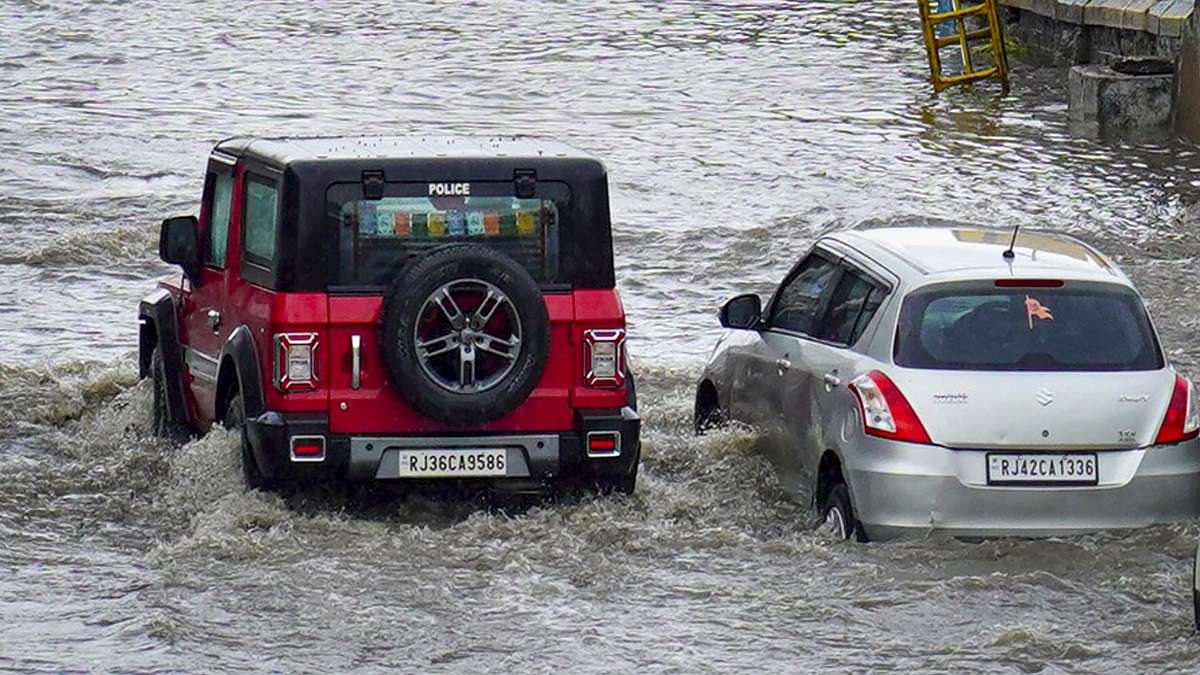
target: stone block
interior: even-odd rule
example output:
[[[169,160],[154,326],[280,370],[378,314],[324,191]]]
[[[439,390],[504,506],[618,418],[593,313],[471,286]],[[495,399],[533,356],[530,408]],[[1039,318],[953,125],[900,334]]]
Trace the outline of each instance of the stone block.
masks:
[[[1084,24],[1084,9],[1089,5],[1091,0],[1059,0],[1056,6],[1054,18],[1060,21],[1076,24]]]
[[[1033,0],[1031,11],[1032,11],[1042,16],[1053,18],[1055,16],[1056,6],[1059,0]]]
[[[1160,21],[1163,12],[1173,4],[1176,0],[1158,0],[1147,13],[1147,25],[1146,30],[1151,33],[1158,34],[1160,30]]]
[[[1163,0],[1149,10],[1148,25],[1148,30],[1162,36],[1176,38],[1181,37],[1188,21],[1195,10],[1195,0]]]
[[[1112,67],[1100,65],[1086,65],[1072,67],[1069,77],[1069,114],[1072,122],[1095,125],[1102,133],[1167,128],[1171,125],[1175,74],[1133,75],[1119,72]]]
[[[1084,9],[1083,19],[1085,24],[1112,27],[1120,27],[1123,17],[1124,6],[1128,4],[1128,0],[1093,0]]]
[[[1133,0],[1125,7],[1120,28],[1138,31],[1146,31],[1149,14],[1149,11],[1157,4],[1158,0]]]

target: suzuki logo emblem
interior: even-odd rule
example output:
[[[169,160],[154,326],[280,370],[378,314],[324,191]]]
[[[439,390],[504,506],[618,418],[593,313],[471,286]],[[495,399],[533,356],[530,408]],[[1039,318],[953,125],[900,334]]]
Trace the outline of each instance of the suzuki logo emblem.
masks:
[[[1047,406],[1054,402],[1054,396],[1052,392],[1044,388],[1041,388],[1036,393],[1036,399],[1039,404],[1043,406]]]

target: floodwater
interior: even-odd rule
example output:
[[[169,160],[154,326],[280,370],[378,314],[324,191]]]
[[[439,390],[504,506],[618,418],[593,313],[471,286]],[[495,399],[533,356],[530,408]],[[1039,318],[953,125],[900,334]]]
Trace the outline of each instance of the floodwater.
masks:
[[[1199,223],[1183,216],[1200,191],[1200,156],[1193,147],[1165,139],[1133,145],[1074,136],[1066,126],[1065,71],[1016,64],[1012,94],[1002,98],[991,87],[931,95],[911,1],[847,2],[608,2],[330,3],[132,2],[0,0],[0,670],[26,671],[799,672],[822,671],[1151,672],[1200,670],[1200,639],[1192,631],[1188,575],[1199,528],[1192,524],[1052,540],[967,543],[935,536],[905,543],[854,545],[821,539],[795,486],[781,484],[749,431],[731,431],[695,440],[688,431],[694,379],[716,337],[715,309],[727,295],[770,288],[820,233],[867,224],[934,221],[1034,226],[1076,234],[1110,252],[1143,288],[1172,359],[1194,375],[1200,365],[1196,284]],[[628,309],[646,423],[643,476],[632,498],[587,499],[512,512],[419,500],[388,500],[341,490],[274,497],[239,487],[232,441],[218,430],[176,451],[146,435],[149,393],[134,373],[135,304],[167,268],[155,259],[156,223],[166,214],[195,212],[206,151],[227,134],[531,133],[565,140],[605,158],[611,171],[619,282]]]

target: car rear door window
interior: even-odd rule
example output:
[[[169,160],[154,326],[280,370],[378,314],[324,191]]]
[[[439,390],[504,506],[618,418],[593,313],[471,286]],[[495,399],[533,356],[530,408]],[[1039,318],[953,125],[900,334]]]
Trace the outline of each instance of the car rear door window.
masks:
[[[821,339],[838,344],[847,345],[853,344],[862,333],[882,300],[883,292],[878,286],[859,273],[847,269],[841,277],[832,295],[824,319],[817,328],[815,336]]]
[[[230,214],[234,184],[234,178],[231,174],[212,173],[209,178],[212,182],[209,223],[209,240],[207,248],[205,261],[209,266],[223,268],[226,263],[227,239],[231,213]]]
[[[888,295],[888,290],[879,286],[875,286],[866,300],[850,337],[848,344],[852,345],[857,343],[881,305],[884,299]]]
[[[246,184],[245,196],[246,200],[244,225],[245,229],[244,244],[246,256],[263,264],[270,264],[274,255],[279,210],[278,193],[274,185],[263,180],[250,177]]]
[[[819,254],[814,253],[804,260],[799,269],[781,287],[772,303],[770,327],[803,334],[811,334],[823,302],[832,290],[839,271],[839,266]]]
[[[1059,287],[1002,287],[991,281],[943,285],[916,291],[905,299],[901,312],[895,346],[896,364],[911,368],[1002,371],[1113,371],[1156,370],[1163,367],[1161,351],[1140,298],[1125,286],[1102,283],[1068,282]]]

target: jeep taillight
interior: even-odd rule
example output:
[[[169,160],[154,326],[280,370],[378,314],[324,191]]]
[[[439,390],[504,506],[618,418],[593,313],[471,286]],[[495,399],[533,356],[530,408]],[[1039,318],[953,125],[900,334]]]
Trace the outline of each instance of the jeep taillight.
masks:
[[[620,388],[625,382],[625,360],[624,353],[625,329],[612,329],[610,330],[589,330],[584,332],[584,344],[585,350],[584,359],[585,381],[588,386],[600,388]]]
[[[319,346],[318,334],[312,333],[284,333],[275,335],[274,381],[277,389],[283,393],[312,390],[316,388],[318,379],[316,352]]]

